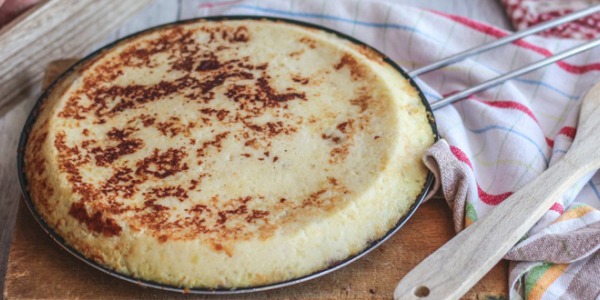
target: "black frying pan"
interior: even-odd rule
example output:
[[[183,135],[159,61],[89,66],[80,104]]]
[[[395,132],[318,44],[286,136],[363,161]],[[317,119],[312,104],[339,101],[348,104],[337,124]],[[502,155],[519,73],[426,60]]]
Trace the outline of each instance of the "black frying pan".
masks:
[[[417,85],[401,67],[381,53],[368,45],[354,38],[328,28],[313,24],[289,19],[257,16],[218,16],[216,17],[208,17],[176,22],[158,26],[133,34],[107,45],[84,58],[68,69],[51,84],[40,97],[31,111],[25,124],[21,134],[18,147],[17,164],[20,186],[27,206],[36,220],[51,238],[67,251],[85,263],[105,273],[118,278],[143,286],[172,291],[199,294],[232,294],[253,292],[279,288],[307,281],[324,275],[339,269],[359,259],[379,246],[400,229],[413,214],[425,197],[433,184],[433,175],[430,171],[422,190],[410,208],[399,220],[381,239],[374,241],[361,252],[345,259],[331,264],[326,268],[299,278],[266,285],[247,287],[236,289],[210,289],[196,288],[188,289],[145,280],[120,273],[112,270],[87,258],[82,254],[70,246],[49,226],[37,212],[29,194],[28,185],[24,171],[24,152],[30,131],[38,115],[41,105],[46,99],[54,87],[82,65],[108,50],[123,42],[150,31],[178,24],[192,23],[200,20],[209,21],[255,19],[263,19],[290,23],[317,29],[334,34],[355,44],[365,46],[381,54],[385,62],[397,70],[418,92],[419,96],[429,115],[429,123],[437,141],[439,137],[436,125],[431,108],[422,92]]]

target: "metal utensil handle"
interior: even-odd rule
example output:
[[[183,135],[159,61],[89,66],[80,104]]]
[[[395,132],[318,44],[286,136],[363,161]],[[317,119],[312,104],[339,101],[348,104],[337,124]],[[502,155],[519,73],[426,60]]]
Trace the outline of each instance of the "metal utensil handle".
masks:
[[[420,75],[440,68],[464,59],[472,55],[475,55],[517,40],[529,35],[549,29],[557,26],[592,14],[600,11],[600,4],[582,10],[565,15],[561,17],[544,22],[525,30],[519,31],[488,43],[451,56],[441,60],[408,72],[409,76],[414,78]]]
[[[551,56],[544,59],[508,73],[484,82],[457,93],[442,99],[431,104],[432,111],[456,101],[467,97],[472,94],[482,90],[499,84],[507,80],[527,73],[543,67],[566,58],[579,53],[600,45],[600,37],[589,42],[572,48]]]

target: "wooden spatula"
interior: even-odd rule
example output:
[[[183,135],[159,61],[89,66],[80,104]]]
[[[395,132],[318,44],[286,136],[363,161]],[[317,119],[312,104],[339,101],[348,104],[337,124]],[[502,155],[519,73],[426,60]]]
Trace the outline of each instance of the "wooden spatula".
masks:
[[[495,208],[484,218],[471,225],[423,261],[403,278],[395,289],[394,299],[457,299],[463,295],[493,267],[527,232],[559,198],[564,193],[585,175],[600,168],[600,83],[596,83],[588,92],[583,100],[576,137],[571,147],[564,157],[534,180],[505,200]]]

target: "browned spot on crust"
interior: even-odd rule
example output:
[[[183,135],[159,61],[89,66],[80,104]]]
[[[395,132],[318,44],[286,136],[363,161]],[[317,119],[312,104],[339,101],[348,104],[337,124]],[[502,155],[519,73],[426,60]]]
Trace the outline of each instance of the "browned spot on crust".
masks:
[[[267,211],[257,210],[252,210],[252,212],[245,218],[246,222],[250,223],[254,223],[259,219],[265,220],[268,215],[271,214]]]
[[[379,64],[383,65],[385,64],[384,59],[384,58],[381,54],[370,48],[364,45],[357,45],[353,47],[360,53],[370,60]]]
[[[72,96],[66,101],[66,103],[63,109],[63,110],[58,113],[58,116],[64,118],[72,118],[77,120],[81,120],[86,118],[82,115],[84,108],[78,103],[82,100],[78,97]]]
[[[145,193],[146,198],[147,197],[152,197],[163,198],[172,197],[176,198],[181,202],[185,201],[189,197],[187,191],[181,187],[179,186],[167,186],[169,187],[153,188],[149,192]]]
[[[188,211],[193,212],[199,213],[201,214],[205,212],[211,212],[211,210],[208,206],[201,204],[197,204],[195,205]]]
[[[338,136],[328,135],[324,133],[321,135],[322,139],[326,139],[325,140],[329,139],[335,143],[337,144],[340,143],[342,138]]]
[[[255,147],[257,140],[258,139],[254,138],[249,140],[248,140],[243,144],[246,146]]]
[[[351,129],[353,128],[353,120],[348,120],[350,121],[343,122],[337,125],[336,128],[343,133],[347,133],[348,132],[348,128],[347,128],[348,126],[350,130]]]
[[[290,53],[289,56],[290,57],[297,57],[302,55],[303,53],[304,55],[305,50],[303,49],[301,49]]]
[[[110,237],[121,234],[122,228],[111,218],[104,218],[102,212],[97,211],[91,215],[88,213],[83,203],[79,202],[74,202],[71,206],[69,211],[69,215],[70,215],[80,222],[86,225],[88,229],[94,232],[99,233],[106,237]]]
[[[96,165],[101,166],[108,166],[122,156],[134,153],[145,146],[141,139],[129,139],[130,135],[138,129],[126,128],[121,130],[114,128],[107,133],[109,140],[118,142],[118,144],[114,146],[109,146],[105,148],[95,147],[88,151],[95,156]]]
[[[245,124],[248,128],[254,131],[264,133],[269,137],[273,137],[282,133],[288,135],[292,133],[292,132],[296,132],[297,129],[286,124],[281,121],[277,121],[275,122],[268,122],[261,126],[256,124],[246,123]]]
[[[177,135],[181,132],[181,128],[177,126],[176,125],[175,121],[179,121],[179,118],[175,117],[171,117],[172,119],[168,121],[164,122],[160,122],[156,124],[157,129],[163,134],[163,135],[173,137]]]
[[[180,118],[171,116],[167,121],[163,122],[156,122],[155,126],[161,133],[163,135],[170,137],[174,137],[180,134],[182,134],[188,138],[190,134],[190,130],[196,126],[196,122],[189,122],[188,124],[184,124]]]
[[[314,49],[316,48],[316,44],[317,44],[315,40],[307,37],[303,37],[299,39],[299,42],[308,46],[309,48]]]
[[[257,68],[255,69],[260,70],[266,70],[268,66],[268,63],[264,63],[255,67]]]
[[[195,190],[197,187],[199,183],[199,181],[198,180],[192,179],[191,181],[190,179],[190,184],[188,188],[190,190]]]
[[[354,57],[349,54],[345,53],[342,57],[339,63],[333,66],[335,70],[339,70],[346,66],[349,68],[351,76],[353,80],[357,80],[364,77],[364,71],[362,66],[358,63]]]
[[[216,116],[219,121],[223,121],[227,116],[230,112],[228,110],[222,109],[216,110],[218,109],[208,108],[204,108],[200,110],[201,113],[206,114],[212,116]]]
[[[303,199],[299,205],[300,208],[313,209],[324,211],[328,211],[335,208],[338,202],[343,200],[343,195],[349,194],[349,191],[343,184],[339,183],[337,179],[333,177],[327,177],[327,181],[322,184],[322,188]]]
[[[121,53],[119,57],[122,62],[127,66],[139,67],[144,66],[152,66],[151,61],[152,56],[158,53],[170,52],[174,52],[176,51],[182,53],[188,52],[186,45],[194,44],[193,32],[180,27],[174,27],[165,30],[157,39],[150,40],[145,43],[144,48],[138,48],[139,44],[131,46]]]
[[[227,210],[223,210],[217,213],[219,217],[216,223],[221,224],[225,224],[227,221],[230,215],[238,216],[240,215],[244,215],[248,213],[248,208],[246,204],[247,202],[251,200],[250,196],[244,198],[240,198],[242,205],[239,206],[234,209]]]
[[[138,180],[134,180],[133,171],[129,168],[126,167],[122,168],[116,168],[113,174],[104,184],[101,189],[102,193],[108,194],[109,195],[113,194],[126,198],[131,198],[137,191],[137,184],[142,182]]]
[[[356,129],[354,125],[355,121],[351,119],[350,120],[340,123],[336,126],[337,130],[330,134],[322,133],[322,138],[330,140],[336,144],[337,146],[330,151],[330,157],[329,162],[333,164],[337,164],[342,162],[349,154],[349,147],[352,145]],[[359,122],[359,127],[361,125]]]
[[[66,135],[63,131],[56,134],[54,145],[59,154],[58,160],[59,164],[59,169],[67,174],[67,179],[72,185],[73,192],[80,194],[82,197],[82,201],[88,201],[99,198],[98,196],[98,192],[91,184],[84,182],[79,172],[79,166],[89,162],[89,157],[83,155],[77,146],[71,147],[67,146],[66,139]]]
[[[189,72],[193,69],[194,65],[194,61],[192,57],[184,57],[172,64],[172,69],[177,70]]]
[[[306,100],[306,96],[304,92],[298,93],[299,92],[278,93],[271,87],[266,77],[262,77],[257,79],[257,85],[261,91],[265,94],[267,99],[270,100],[271,105],[274,105],[276,103],[283,102],[295,99],[299,99]]]
[[[327,189],[322,189],[320,190],[315,192],[311,194],[305,199],[303,200],[302,205],[303,209],[305,207],[311,206],[314,207],[318,207],[318,203],[317,205],[319,199],[323,194],[327,192]]]
[[[299,75],[293,75],[292,78],[293,81],[299,83],[303,85],[307,85],[309,83],[309,79],[307,78],[305,78]]]
[[[225,132],[215,135],[213,139],[208,141],[204,142],[201,147],[197,149],[197,157],[201,157],[205,156],[206,152],[209,147],[213,147],[217,149],[217,151],[221,151],[222,146],[221,144],[223,139],[225,139],[229,134],[229,132]]]
[[[348,156],[349,152],[349,145],[345,144],[340,147],[335,148],[331,150],[329,162],[335,164],[340,163]]]
[[[371,101],[371,97],[367,95],[361,95],[356,98],[351,100],[350,101],[351,104],[359,107],[361,113],[365,111],[369,108],[369,104]]]
[[[214,53],[208,53],[210,54],[204,56],[206,58],[201,61],[196,69],[196,71],[205,72],[219,69],[222,66],[217,57]]]
[[[331,185],[336,186],[338,185],[337,179],[333,177],[327,177],[328,181]]]
[[[145,158],[137,163],[136,175],[153,175],[154,177],[162,179],[177,173],[188,169],[188,164],[181,161],[187,156],[185,150],[169,148],[166,152],[160,153],[158,149],[154,149],[153,154],[150,156]]]
[[[222,32],[222,38],[232,43],[248,42],[249,38],[249,32],[246,26],[240,26],[235,29],[225,28]]]
[[[223,244],[214,242],[212,243],[211,243],[213,250],[214,250],[218,252],[224,252],[227,256],[232,257],[233,255],[232,250],[227,247],[223,246]]]
[[[352,138],[354,131],[354,120],[348,120],[337,125],[336,128],[339,132],[335,132],[328,134],[323,133],[321,136],[323,139],[330,140],[336,144],[338,144],[352,140]]]

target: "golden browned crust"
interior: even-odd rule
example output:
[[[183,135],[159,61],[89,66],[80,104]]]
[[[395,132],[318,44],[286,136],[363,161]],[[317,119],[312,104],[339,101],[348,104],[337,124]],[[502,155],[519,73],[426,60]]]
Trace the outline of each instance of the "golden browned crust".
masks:
[[[25,167],[32,199],[48,223],[71,244],[89,257],[127,274],[176,285],[214,287],[218,286],[235,287],[283,280],[302,275],[356,252],[389,229],[419,192],[426,174],[417,158],[432,138],[424,110],[413,88],[400,78],[392,68],[383,64],[379,54],[363,46],[328,44],[343,41],[333,36],[291,24],[282,29],[267,21],[218,21],[166,27],[121,43],[80,67],[51,93],[30,135],[25,155]],[[331,244],[331,251],[306,270],[283,270],[278,265],[251,272],[252,247],[262,248],[288,237],[295,239],[286,246],[304,244],[303,228],[317,226],[332,217],[370,224],[346,244]],[[168,273],[180,272],[182,277],[157,273],[153,264],[170,260],[157,252],[181,246],[181,251],[195,260],[194,249],[206,249],[207,259],[196,264],[205,268],[212,265],[208,255],[215,255],[226,266],[244,265],[226,275],[205,272],[197,276],[184,267],[172,267]],[[264,40],[291,29],[294,45],[284,50],[262,50]],[[430,135],[418,142],[405,141],[402,125]],[[361,204],[391,209],[381,220],[369,221],[377,211],[360,212]],[[316,71],[306,66],[306,59],[312,55],[323,61]],[[386,195],[402,198],[401,203],[369,202]],[[399,180],[389,177],[400,171],[406,178]],[[410,111],[406,116],[389,112],[395,110]],[[395,162],[404,150],[406,162]],[[140,249],[151,252],[144,259]],[[314,163],[302,160],[308,157],[314,158]]]

